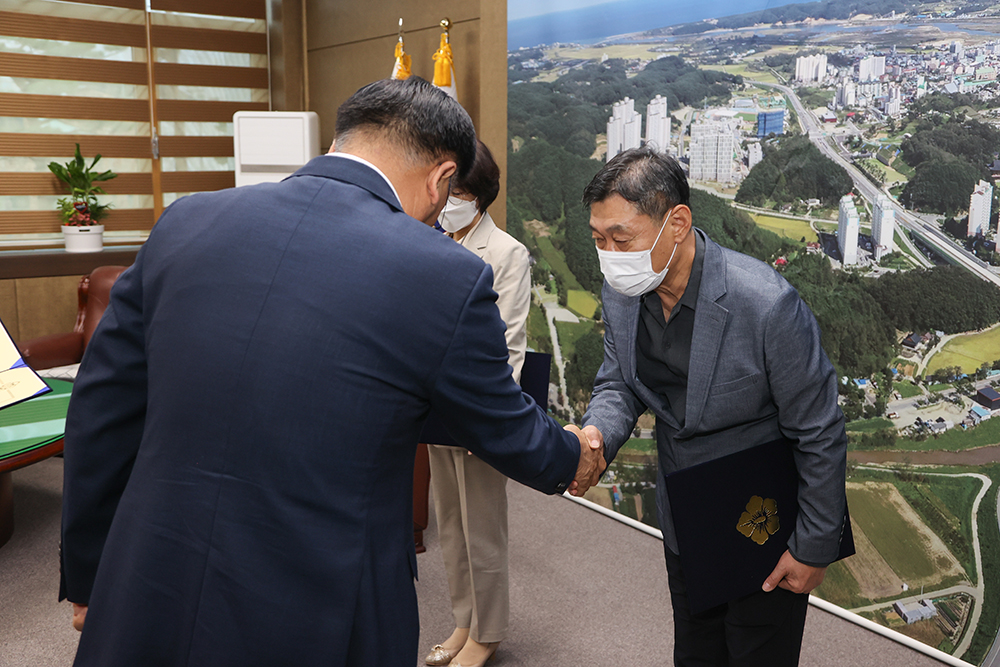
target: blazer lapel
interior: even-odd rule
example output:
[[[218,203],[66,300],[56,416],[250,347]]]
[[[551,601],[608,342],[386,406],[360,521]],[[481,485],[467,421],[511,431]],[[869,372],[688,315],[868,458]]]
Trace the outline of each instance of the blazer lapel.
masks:
[[[481,219],[462,241],[462,245],[480,257],[484,256],[491,234],[496,228],[495,224],[490,217],[488,213],[484,213]]]
[[[699,423],[707,399],[717,362],[729,311],[717,302],[726,292],[726,266],[721,248],[710,239],[705,237],[705,254],[700,289],[696,307],[688,375],[687,398],[684,427],[677,435],[682,438],[691,435]]]

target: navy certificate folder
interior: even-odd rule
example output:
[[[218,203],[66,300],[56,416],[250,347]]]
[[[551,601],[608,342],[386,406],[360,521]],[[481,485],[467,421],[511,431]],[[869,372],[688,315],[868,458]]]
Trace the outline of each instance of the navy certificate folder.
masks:
[[[548,389],[552,354],[527,351],[522,366],[520,385],[523,391],[533,398],[537,404],[546,409],[548,404]],[[431,412],[426,421],[418,442],[424,443],[459,446],[450,435],[435,414]]]
[[[759,590],[787,548],[787,541],[796,527],[798,478],[794,461],[792,443],[783,439],[764,444],[666,475],[666,485],[692,613],[698,613]],[[854,554],[854,545],[849,516],[845,512],[838,560]]]

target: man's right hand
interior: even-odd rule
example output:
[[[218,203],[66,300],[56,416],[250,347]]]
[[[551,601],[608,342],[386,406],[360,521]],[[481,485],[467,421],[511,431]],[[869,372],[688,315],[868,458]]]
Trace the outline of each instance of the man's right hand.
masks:
[[[566,425],[565,429],[575,434],[579,438],[581,450],[580,459],[576,475],[568,490],[573,496],[581,496],[592,486],[596,484],[606,467],[604,456],[603,437],[599,430],[592,426],[588,426],[582,430],[573,425]]]
[[[81,605],[76,603],[72,603],[73,614],[72,621],[73,627],[78,631],[82,631],[84,625],[88,607],[87,605]]]

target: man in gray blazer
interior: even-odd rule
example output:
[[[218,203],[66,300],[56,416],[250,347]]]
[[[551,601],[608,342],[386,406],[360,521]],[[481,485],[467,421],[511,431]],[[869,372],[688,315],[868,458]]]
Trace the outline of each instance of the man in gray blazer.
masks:
[[[649,408],[655,415],[660,478],[657,487],[658,518],[662,529],[675,622],[675,665],[797,665],[809,592],[821,583],[827,565],[836,559],[845,509],[846,437],[842,413],[837,404],[836,374],[820,345],[820,333],[812,313],[789,284],[765,263],[719,246],[692,225],[688,183],[677,161],[646,148],[628,150],[610,161],[584,190],[584,203],[591,208],[590,224],[606,281],[603,292],[605,356],[583,424],[591,440],[603,442],[609,464],[630,435],[639,416]],[[792,443],[799,478],[797,523],[783,555],[758,592],[700,614],[690,613],[664,479],[666,474],[784,437]]]

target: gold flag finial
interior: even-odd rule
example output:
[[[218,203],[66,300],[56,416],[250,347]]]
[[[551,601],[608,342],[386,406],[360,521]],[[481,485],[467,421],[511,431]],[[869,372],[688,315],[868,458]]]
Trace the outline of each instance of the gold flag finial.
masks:
[[[442,30],[439,48],[433,56],[434,64],[434,73],[433,84],[450,95],[453,99],[457,99],[457,93],[454,78],[454,65],[449,32],[453,24],[449,18],[445,17],[440,23]]]

